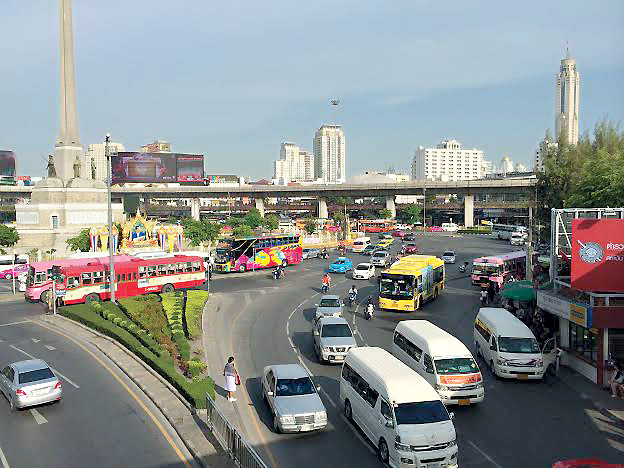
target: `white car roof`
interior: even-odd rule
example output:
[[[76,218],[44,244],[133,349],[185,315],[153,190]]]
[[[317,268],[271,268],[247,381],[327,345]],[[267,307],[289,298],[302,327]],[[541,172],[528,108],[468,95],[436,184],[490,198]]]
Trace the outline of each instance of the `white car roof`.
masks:
[[[495,327],[497,335],[501,336],[521,338],[536,338],[532,332],[523,322],[510,312],[503,308],[487,308],[480,308],[477,318],[484,320]]]
[[[399,404],[404,403],[424,401],[439,401],[440,397],[430,384],[416,372],[382,348],[374,347],[360,347],[350,349],[346,359],[346,364],[353,363],[354,371],[359,372],[364,369],[386,388],[387,395],[391,402]]]
[[[404,336],[409,339],[415,335],[423,338],[427,343],[431,357],[446,356],[467,356],[471,354],[467,347],[457,338],[429,321],[420,319],[413,320],[404,320],[398,323],[395,330]]]
[[[361,267],[370,268],[371,264],[366,262],[362,262],[364,263],[359,263],[356,267],[356,268]]]

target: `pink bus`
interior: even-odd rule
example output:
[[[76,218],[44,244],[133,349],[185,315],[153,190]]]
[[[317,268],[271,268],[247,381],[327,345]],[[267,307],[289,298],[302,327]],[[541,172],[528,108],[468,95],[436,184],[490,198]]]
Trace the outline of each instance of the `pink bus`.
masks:
[[[28,270],[29,257],[26,255],[18,255],[14,257],[13,255],[0,255],[0,278],[9,280],[20,275]]]
[[[516,277],[525,271],[526,265],[527,251],[517,251],[512,253],[477,258],[473,260],[472,279],[472,284],[484,287],[489,286],[490,281],[496,282],[501,287],[507,280],[512,273]]]

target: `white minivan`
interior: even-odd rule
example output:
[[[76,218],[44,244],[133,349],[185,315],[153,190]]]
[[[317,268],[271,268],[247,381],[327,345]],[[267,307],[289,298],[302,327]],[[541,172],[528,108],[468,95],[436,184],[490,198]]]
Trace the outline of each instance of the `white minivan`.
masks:
[[[445,231],[451,232],[455,232],[458,231],[459,227],[456,223],[442,223],[441,228]]]
[[[479,368],[468,348],[458,339],[427,320],[405,320],[398,323],[395,329],[392,346],[392,354],[420,374],[437,391],[445,405],[457,404],[462,405],[468,405],[482,402],[484,398],[484,390],[482,376]]]
[[[481,356],[488,365],[495,376],[522,380],[533,379],[543,379],[546,370],[555,368],[558,351],[556,347],[554,338],[547,340],[541,349],[531,330],[522,321],[505,309],[501,308],[481,308],[475,320],[474,327],[474,342],[477,356]]]
[[[340,398],[346,418],[355,422],[377,448],[382,461],[398,468],[424,466],[457,467],[457,455],[456,432],[452,421],[453,415],[449,413],[436,392],[423,378],[384,349],[375,347],[359,347],[350,349],[343,364],[340,381]]]
[[[361,237],[356,239],[353,243],[352,250],[354,253],[358,253],[364,251],[365,248],[371,244],[371,240],[370,237]]]

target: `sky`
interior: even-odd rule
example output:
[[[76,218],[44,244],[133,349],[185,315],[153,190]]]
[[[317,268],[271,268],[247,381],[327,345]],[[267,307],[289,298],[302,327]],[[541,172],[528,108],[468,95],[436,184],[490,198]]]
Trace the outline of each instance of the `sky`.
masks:
[[[142,0],[85,0],[72,2],[79,133],[83,145],[102,142],[106,133],[132,151],[158,138],[172,142],[174,152],[205,154],[206,174],[237,174],[254,178],[270,178],[282,141],[291,141],[310,151],[315,130],[322,124],[340,123],[346,135],[347,178],[369,170],[385,170],[389,165],[407,173],[414,150],[454,137],[465,148],[482,148],[486,159],[498,162],[504,154],[531,167],[533,152],[547,129],[554,129],[554,80],[567,44],[580,72],[580,131],[591,130],[600,118],[624,122],[624,4],[623,0],[565,0],[516,2],[448,0],[441,3],[423,0],[365,1],[345,0],[229,2]],[[15,151],[19,175],[44,175],[46,155],[52,152],[59,129],[59,59],[58,2],[50,0],[2,0],[3,34],[0,49],[0,148]],[[341,100],[334,115],[329,100]]]

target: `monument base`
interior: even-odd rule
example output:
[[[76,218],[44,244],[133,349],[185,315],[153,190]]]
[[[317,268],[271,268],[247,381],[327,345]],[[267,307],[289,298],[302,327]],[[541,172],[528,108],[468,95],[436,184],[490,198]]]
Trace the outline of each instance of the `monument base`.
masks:
[[[80,177],[85,179],[89,177],[89,168],[86,167],[86,160],[83,147],[78,145],[57,145],[54,149],[53,158],[56,171],[59,178],[63,180],[71,180],[74,176],[73,166],[77,156],[81,164],[80,173]]]

